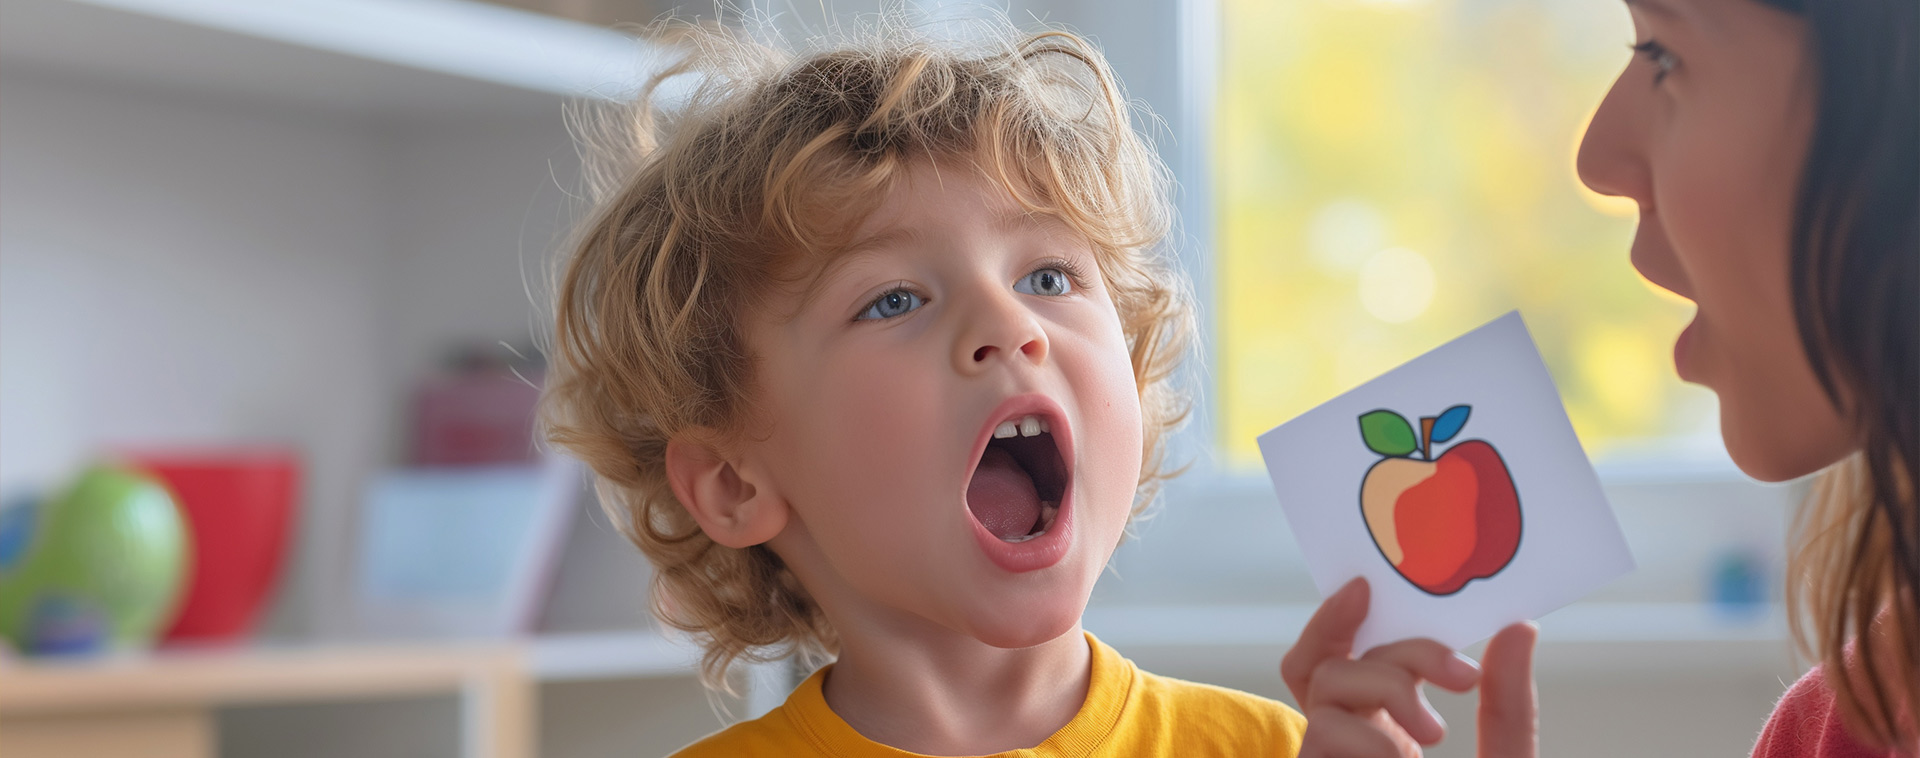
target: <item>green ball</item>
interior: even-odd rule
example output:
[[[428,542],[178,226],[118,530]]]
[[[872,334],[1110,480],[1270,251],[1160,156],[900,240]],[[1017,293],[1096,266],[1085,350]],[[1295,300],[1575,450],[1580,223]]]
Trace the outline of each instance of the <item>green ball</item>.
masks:
[[[28,654],[73,654],[149,646],[170,618],[180,598],[191,552],[190,537],[172,493],[159,481],[138,471],[100,464],[85,471],[63,495],[42,503],[14,505],[0,512],[0,635]]]

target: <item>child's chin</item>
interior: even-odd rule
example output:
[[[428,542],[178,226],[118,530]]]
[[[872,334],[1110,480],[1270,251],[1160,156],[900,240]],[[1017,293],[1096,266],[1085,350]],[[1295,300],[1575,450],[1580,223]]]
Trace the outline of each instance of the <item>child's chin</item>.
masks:
[[[1016,649],[1032,647],[1055,640],[1064,635],[1076,632],[1081,609],[1078,604],[1062,604],[1051,609],[1031,609],[1007,608],[993,618],[976,619],[970,633],[979,641],[997,648]]]

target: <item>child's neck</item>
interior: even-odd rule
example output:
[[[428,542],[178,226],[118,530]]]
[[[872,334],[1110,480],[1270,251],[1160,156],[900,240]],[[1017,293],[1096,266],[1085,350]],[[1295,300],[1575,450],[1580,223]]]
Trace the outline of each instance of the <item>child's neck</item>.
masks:
[[[865,737],[897,749],[932,755],[980,755],[1034,747],[1072,720],[1085,701],[1090,683],[1091,651],[1077,623],[1071,631],[1040,645],[1019,649],[996,648],[943,628],[930,634],[902,634],[864,630],[842,630],[840,655],[825,679],[825,699],[834,712]]]

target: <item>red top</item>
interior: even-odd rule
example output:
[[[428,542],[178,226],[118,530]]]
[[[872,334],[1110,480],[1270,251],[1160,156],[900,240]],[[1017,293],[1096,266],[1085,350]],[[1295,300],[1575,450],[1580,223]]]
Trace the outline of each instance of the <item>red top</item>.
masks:
[[[1791,687],[1781,699],[1759,738],[1753,752],[1753,758],[1891,758],[1900,754],[1887,750],[1878,750],[1863,745],[1848,732],[1837,709],[1833,691],[1825,685],[1821,667],[1816,666]]]

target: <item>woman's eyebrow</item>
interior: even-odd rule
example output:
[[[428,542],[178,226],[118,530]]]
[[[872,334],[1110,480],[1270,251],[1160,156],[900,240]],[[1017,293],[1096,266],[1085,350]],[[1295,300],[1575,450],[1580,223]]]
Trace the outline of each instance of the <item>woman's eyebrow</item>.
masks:
[[[1630,12],[1643,12],[1650,18],[1656,20],[1669,27],[1662,32],[1675,32],[1686,37],[1708,42],[1724,42],[1725,19],[1717,15],[1711,3],[1701,3],[1688,0],[1624,0]]]
[[[1675,21],[1687,22],[1691,20],[1688,14],[1683,12],[1664,0],[1624,0],[1625,4],[1631,9],[1643,10],[1652,15]]]

